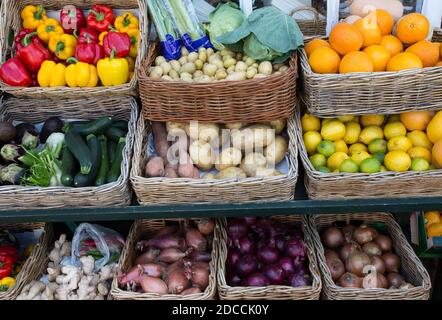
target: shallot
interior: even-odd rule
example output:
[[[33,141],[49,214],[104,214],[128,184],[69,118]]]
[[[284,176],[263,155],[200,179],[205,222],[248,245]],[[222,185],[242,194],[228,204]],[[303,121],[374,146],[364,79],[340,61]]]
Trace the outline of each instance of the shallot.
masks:
[[[174,294],[179,294],[186,289],[190,287],[190,282],[188,278],[187,278],[183,269],[176,269],[167,275],[167,285],[169,293]]]
[[[158,264],[152,263],[147,263],[149,264],[144,264],[140,265],[141,269],[142,269],[143,273],[153,277],[161,277],[165,270],[166,269],[162,266]]]
[[[188,251],[184,252],[176,248],[170,248],[162,250],[159,256],[159,261],[167,263],[172,263],[187,256],[192,250],[190,248]]]
[[[193,266],[191,270],[190,278],[194,286],[195,286],[203,290],[208,286],[209,282],[209,272],[206,267],[200,266]]]
[[[168,289],[167,285],[164,281],[159,278],[153,277],[146,275],[142,275],[140,278],[140,284],[143,291],[143,292],[148,293],[166,294],[168,293]]]
[[[210,219],[202,219],[197,222],[197,227],[199,232],[204,235],[208,235],[213,233],[215,224],[214,225],[214,221]]]
[[[152,248],[149,248],[148,251],[147,251],[136,258],[134,262],[134,265],[151,263],[155,262],[160,253],[160,250]]]
[[[205,251],[207,247],[207,242],[203,234],[196,229],[192,228],[190,228],[186,230],[185,238],[186,240],[186,244],[190,247],[194,248],[196,250],[201,251]]]

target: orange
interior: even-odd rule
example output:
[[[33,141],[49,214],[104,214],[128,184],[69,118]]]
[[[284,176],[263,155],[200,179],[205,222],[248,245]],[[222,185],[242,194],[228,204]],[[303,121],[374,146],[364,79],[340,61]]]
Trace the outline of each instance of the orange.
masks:
[[[363,37],[363,48],[367,47],[371,45],[379,44],[381,40],[382,36],[380,27],[370,19],[366,17],[366,18],[361,19],[356,21],[353,25],[360,31]]]
[[[438,111],[434,116],[428,125],[426,130],[428,138],[432,143],[436,143],[437,141],[442,140],[442,111]]]
[[[385,71],[386,69],[387,64],[391,57],[391,53],[384,47],[380,45],[372,45],[364,49],[364,52],[367,53],[374,65],[374,71]]]
[[[329,42],[332,48],[338,52],[339,54],[344,55],[349,52],[354,51],[358,51],[362,47],[363,43],[363,37],[359,30],[353,25],[345,23],[338,23],[332,30],[329,36]]]
[[[385,10],[381,9],[378,9],[374,11],[376,15],[376,21],[380,29],[383,36],[391,34],[394,26],[394,19],[390,13]]]
[[[431,41],[423,40],[412,45],[406,49],[406,52],[410,52],[416,54],[420,58],[423,63],[424,67],[430,67],[435,66],[439,59],[439,44],[430,42]]]
[[[331,48],[324,46],[320,47],[313,51],[309,58],[309,63],[311,67],[314,72],[323,74],[328,73],[336,73],[338,72],[341,59],[338,53]]]
[[[397,28],[396,33],[397,37],[405,44],[412,44],[425,39],[429,32],[430,28],[430,24],[428,20],[424,15],[417,13],[411,13],[406,15],[399,20],[397,24]]]
[[[398,71],[410,69],[415,68],[423,68],[423,64],[421,60],[420,60],[418,56],[410,52],[403,52],[391,58],[387,65],[387,71]]]
[[[392,35],[386,35],[381,38],[381,40],[380,45],[385,47],[386,49],[390,51],[392,57],[398,54],[403,51],[403,45],[401,41],[396,37]]]
[[[419,158],[423,158],[429,162],[430,163],[431,163],[432,157],[431,153],[427,148],[421,147],[413,147],[409,149],[407,153],[410,155],[411,159]]]
[[[400,120],[405,126],[409,131],[418,130],[424,130],[428,127],[427,126],[431,119],[431,114],[427,111],[413,111],[409,112],[403,113],[400,116]]]
[[[310,56],[313,51],[319,47],[324,47],[322,46],[330,47],[329,43],[325,40],[321,39],[314,39],[307,43],[304,48],[307,54],[307,56]]]
[[[441,167],[442,165],[442,140],[439,140],[439,141],[435,143],[433,147],[432,152],[433,159],[436,165],[436,166]]]
[[[369,56],[365,52],[353,51],[346,54],[343,58],[339,67],[339,73],[364,72],[374,72],[374,65]]]
[[[440,47],[440,57],[442,60],[442,43],[439,43]]]
[[[436,65],[434,65],[438,67],[442,66],[442,61],[438,61]]]

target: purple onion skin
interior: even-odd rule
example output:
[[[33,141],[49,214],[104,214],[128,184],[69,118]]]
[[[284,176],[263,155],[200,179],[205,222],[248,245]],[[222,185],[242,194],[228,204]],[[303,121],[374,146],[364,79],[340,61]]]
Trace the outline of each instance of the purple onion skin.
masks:
[[[286,255],[291,257],[294,258],[301,257],[305,259],[305,251],[304,246],[302,241],[297,239],[292,239],[286,243]]]
[[[243,283],[244,286],[258,286],[258,287],[262,286],[266,286],[270,285],[270,282],[263,274],[259,273],[255,273],[248,277]]]
[[[297,274],[304,275],[309,275],[310,273],[308,266],[305,263],[299,266],[300,267],[295,267],[295,272],[293,273]]]
[[[295,267],[293,263],[293,259],[289,257],[283,257],[278,261],[278,265],[282,268],[284,272],[284,276],[287,277],[295,273]]]
[[[238,275],[234,274],[228,274],[227,277],[227,284],[230,286],[240,286],[242,281],[240,277]]]
[[[286,238],[284,236],[280,235],[279,235],[274,238],[275,246],[282,254],[285,250],[286,242]]]
[[[284,270],[279,265],[275,264],[271,265],[269,265],[265,266],[262,270],[263,273],[269,281],[271,285],[280,285],[283,283],[284,279]]]
[[[247,255],[249,256],[241,256],[236,265],[236,270],[238,275],[244,277],[246,277],[252,274],[258,270],[258,263],[255,257],[251,255]]]
[[[297,256],[299,257],[293,258],[293,263],[296,271],[297,270],[301,268],[305,265],[305,257]]]
[[[255,243],[246,236],[241,238],[236,241],[236,245],[238,248],[241,254],[249,255],[250,254],[255,254],[256,250],[256,248]]]
[[[292,239],[302,240],[304,236],[302,230],[296,226],[288,231],[288,236]]]
[[[297,274],[293,274],[289,279],[289,285],[293,287],[298,287],[309,286],[310,284],[310,282],[307,275]]]
[[[227,228],[227,232],[228,236],[232,239],[238,239],[243,237],[247,235],[248,229],[248,227],[242,219],[232,219],[228,224]]]
[[[279,257],[279,253],[277,249],[269,246],[268,246],[258,250],[257,256],[259,260],[265,264],[272,264],[278,261]]]
[[[255,217],[244,217],[243,219],[245,224],[249,226],[253,225],[257,222],[257,218]]]
[[[232,269],[236,268],[238,262],[241,256],[241,254],[239,251],[239,250],[232,248],[233,249],[229,249],[228,252],[227,258],[226,265],[228,269]]]

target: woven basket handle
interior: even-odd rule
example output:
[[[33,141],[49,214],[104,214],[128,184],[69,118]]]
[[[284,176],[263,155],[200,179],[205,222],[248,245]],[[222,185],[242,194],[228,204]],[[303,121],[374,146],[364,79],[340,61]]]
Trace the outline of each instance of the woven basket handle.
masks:
[[[319,15],[319,13],[315,8],[307,6],[304,6],[293,9],[289,14],[289,16],[293,17],[294,15],[295,14],[302,11],[309,11],[313,13],[314,15],[314,19],[315,21],[319,21],[320,20]]]

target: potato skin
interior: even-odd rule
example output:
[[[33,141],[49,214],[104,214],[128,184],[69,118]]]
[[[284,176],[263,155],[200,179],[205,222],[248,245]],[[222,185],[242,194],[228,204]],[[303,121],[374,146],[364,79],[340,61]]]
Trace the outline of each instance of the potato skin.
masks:
[[[288,144],[286,139],[285,139],[281,136],[277,136],[274,142],[268,146],[267,147],[264,152],[264,156],[266,157],[267,161],[267,163],[271,164],[275,164],[275,165],[279,163],[284,159],[288,149]]]
[[[194,167],[193,172],[193,178],[196,179],[200,179],[200,172],[198,168],[196,167]]]
[[[214,161],[213,148],[209,143],[197,140],[190,145],[189,149],[189,153],[192,160],[195,165],[200,168],[204,170],[210,170],[213,166]]]
[[[214,174],[209,172],[210,173],[206,173],[202,178],[203,179],[216,179]]]
[[[275,129],[275,133],[278,134],[279,134],[285,129],[287,122],[285,119],[278,119],[280,120],[270,121],[269,124],[270,126]]]
[[[165,174],[164,161],[162,157],[152,157],[146,165],[145,170],[145,175],[148,177],[163,177]]]
[[[219,172],[215,177],[217,179],[223,179],[242,178],[247,178],[247,176],[245,172],[239,168],[237,167],[228,167],[230,168],[226,168]]]
[[[246,173],[248,177],[254,177],[258,168],[265,168],[267,163],[267,161],[264,155],[260,153],[248,153],[244,158],[241,163],[241,164],[240,168]]]
[[[165,168],[165,177],[168,178],[178,178],[178,172],[177,174],[178,166],[178,165],[167,164]]]
[[[233,167],[240,165],[242,157],[242,153],[239,149],[232,147],[222,150],[222,151],[215,166],[218,171],[221,171],[226,168]]]

